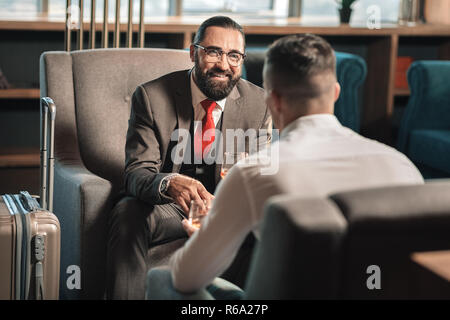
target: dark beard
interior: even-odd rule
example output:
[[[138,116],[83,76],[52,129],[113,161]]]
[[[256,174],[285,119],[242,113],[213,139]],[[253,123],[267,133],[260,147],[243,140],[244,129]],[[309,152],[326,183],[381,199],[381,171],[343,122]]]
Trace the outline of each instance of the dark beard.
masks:
[[[221,100],[227,97],[230,93],[236,84],[240,79],[240,75],[233,79],[233,73],[230,71],[224,71],[218,68],[208,70],[206,74],[203,74],[199,68],[195,67],[194,72],[196,83],[200,90],[204,93],[206,97],[215,101]],[[224,83],[217,83],[212,81],[211,78],[214,74],[218,74],[225,75],[229,79]],[[198,64],[197,57],[196,58],[196,66]]]

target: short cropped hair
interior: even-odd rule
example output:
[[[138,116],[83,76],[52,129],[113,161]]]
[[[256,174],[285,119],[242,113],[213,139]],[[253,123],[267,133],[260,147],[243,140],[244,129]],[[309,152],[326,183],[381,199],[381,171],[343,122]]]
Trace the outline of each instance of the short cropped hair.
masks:
[[[230,18],[225,16],[214,16],[204,21],[199,27],[195,35],[193,43],[195,44],[199,44],[203,41],[205,34],[207,28],[213,26],[225,28],[232,29],[236,30],[240,32],[244,40],[244,47],[245,45],[245,35],[242,26]]]
[[[317,75],[330,74],[336,78],[336,60],[334,52],[331,46],[326,40],[319,36],[311,34],[300,34],[294,35],[286,36],[275,41],[270,47],[267,53],[265,61],[267,72],[267,80],[269,83],[270,89],[274,89],[288,98],[295,100],[305,100],[319,97],[329,86],[329,84],[313,82],[313,77]]]

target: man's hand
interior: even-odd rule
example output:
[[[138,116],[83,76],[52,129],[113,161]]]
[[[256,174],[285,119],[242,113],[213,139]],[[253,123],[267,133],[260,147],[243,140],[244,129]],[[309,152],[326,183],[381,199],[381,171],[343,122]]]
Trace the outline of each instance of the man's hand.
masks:
[[[191,200],[206,200],[207,207],[215,197],[207,191],[201,182],[192,178],[182,175],[178,175],[172,178],[171,178],[169,187],[167,193],[171,197],[172,197],[177,204],[180,205],[184,212],[188,215]]]
[[[193,225],[188,221],[190,220],[185,219],[183,220],[182,221],[182,225],[184,229],[187,233],[189,237],[195,232],[199,229]]]

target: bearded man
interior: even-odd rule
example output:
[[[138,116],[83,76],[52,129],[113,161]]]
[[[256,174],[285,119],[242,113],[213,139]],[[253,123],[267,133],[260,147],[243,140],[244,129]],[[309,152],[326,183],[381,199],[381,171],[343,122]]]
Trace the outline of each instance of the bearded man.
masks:
[[[264,98],[264,90],[240,78],[245,57],[245,37],[241,26],[228,17],[216,16],[207,20],[200,25],[190,49],[190,57],[195,64],[193,69],[174,72],[139,86],[133,95],[126,147],[125,186],[127,194],[113,209],[109,222],[107,274],[107,299],[144,299],[145,274],[152,263],[149,250],[161,244],[172,243],[171,251],[182,245],[187,236],[181,222],[188,214],[191,200],[203,200],[207,203],[211,201],[217,184],[220,180],[220,163],[205,160],[219,156],[222,151],[216,143],[222,139],[219,133],[231,129],[254,130],[259,133],[261,128],[270,132],[271,120]],[[174,133],[184,129],[190,138],[181,161],[175,161],[174,156],[179,156],[179,140],[173,139]]]

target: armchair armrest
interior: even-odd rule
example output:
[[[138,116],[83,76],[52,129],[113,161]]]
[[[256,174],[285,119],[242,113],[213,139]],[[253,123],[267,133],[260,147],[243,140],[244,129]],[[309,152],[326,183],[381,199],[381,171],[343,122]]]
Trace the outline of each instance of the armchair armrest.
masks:
[[[105,279],[104,265],[91,265],[98,261],[106,264],[106,250],[105,246],[107,233],[107,217],[113,206],[113,188],[110,182],[88,171],[80,161],[56,161],[55,168],[54,211],[61,223],[61,271],[60,292],[65,296],[60,298],[73,298],[77,299],[84,298],[102,298]],[[72,265],[80,266],[81,275],[81,290],[67,290],[66,283],[67,279],[66,268]],[[84,292],[95,293],[95,296],[85,296]]]

